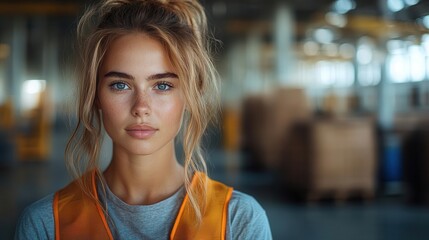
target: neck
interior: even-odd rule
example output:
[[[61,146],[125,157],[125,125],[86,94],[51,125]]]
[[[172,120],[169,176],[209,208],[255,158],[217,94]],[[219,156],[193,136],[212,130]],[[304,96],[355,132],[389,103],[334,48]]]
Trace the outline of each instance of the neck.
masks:
[[[149,155],[136,155],[130,154],[116,146],[114,146],[112,161],[104,173],[104,176],[111,191],[123,201],[131,205],[149,205],[163,200],[174,194],[183,184],[184,180],[184,168],[178,163],[175,155],[174,146],[170,147],[169,151],[162,151]]]

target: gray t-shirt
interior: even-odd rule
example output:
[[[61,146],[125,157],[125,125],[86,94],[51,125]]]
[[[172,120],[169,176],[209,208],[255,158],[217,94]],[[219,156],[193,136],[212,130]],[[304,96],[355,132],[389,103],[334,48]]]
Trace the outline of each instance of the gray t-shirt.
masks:
[[[101,201],[107,203],[107,209],[109,216],[109,225],[115,239],[168,239],[178,211],[185,195],[185,191],[183,187],[170,197],[157,203],[149,205],[129,205],[121,200],[106,187],[106,197],[99,193]],[[227,239],[236,239],[245,240],[249,239],[268,240],[272,239],[269,223],[265,212],[254,198],[238,191],[233,192],[228,208],[228,214]],[[28,239],[55,239],[53,211],[52,207],[53,197],[53,193],[46,197],[32,204],[24,210],[17,225],[15,235],[15,239],[19,240]]]

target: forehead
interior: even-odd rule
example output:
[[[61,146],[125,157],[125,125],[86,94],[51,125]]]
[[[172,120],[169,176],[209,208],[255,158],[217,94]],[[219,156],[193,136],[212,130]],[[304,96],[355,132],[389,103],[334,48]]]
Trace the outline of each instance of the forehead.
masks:
[[[129,33],[115,38],[109,45],[104,56],[99,72],[101,73],[114,70],[128,73],[134,75],[141,75],[154,74],[164,72],[175,72],[164,46],[157,40],[143,33]]]

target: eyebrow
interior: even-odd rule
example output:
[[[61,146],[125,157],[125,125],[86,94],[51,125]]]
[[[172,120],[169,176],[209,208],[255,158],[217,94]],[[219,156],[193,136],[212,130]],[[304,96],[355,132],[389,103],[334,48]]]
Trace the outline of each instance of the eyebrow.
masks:
[[[165,72],[167,73],[162,73],[151,75],[146,79],[148,80],[155,80],[169,78],[178,78],[177,74],[170,72]]]
[[[160,73],[151,75],[148,77],[147,78],[148,82],[150,80],[156,80],[168,78],[178,78],[177,74],[170,72],[166,72],[164,73]],[[132,80],[136,79],[134,77],[128,74],[121,72],[114,71],[110,71],[103,76],[106,77],[114,77]]]
[[[103,76],[107,78],[108,77],[112,77],[121,78],[133,80],[134,78],[134,77],[128,74],[120,72],[112,71],[107,73]]]

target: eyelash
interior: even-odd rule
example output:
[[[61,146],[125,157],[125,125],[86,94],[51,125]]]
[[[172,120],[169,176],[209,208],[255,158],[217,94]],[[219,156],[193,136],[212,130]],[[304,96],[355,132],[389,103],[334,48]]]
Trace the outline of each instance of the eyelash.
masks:
[[[129,90],[130,88],[130,87],[127,83],[120,81],[116,81],[118,82],[114,82],[110,84],[109,83],[109,88],[113,90],[114,91],[122,91]],[[155,90],[163,92],[169,91],[173,88],[174,88],[173,84],[169,83],[171,82],[162,81],[160,82],[156,82],[154,86]],[[124,84],[124,89],[121,89],[117,88],[118,83],[119,84]],[[161,85],[166,85],[167,87],[167,89],[161,90],[163,89],[159,89],[160,84]]]
[[[127,90],[130,88],[127,83],[120,81],[116,81],[118,82],[114,82],[110,84],[109,85],[110,88],[115,91],[122,91]],[[118,89],[117,86],[119,84],[124,84],[126,88],[124,89]],[[126,89],[127,87],[128,89]]]
[[[162,91],[162,92],[169,91],[173,88],[175,87],[169,82],[161,81],[162,82],[157,82],[154,87],[155,87],[155,90]],[[164,90],[158,89],[156,88],[159,87],[161,85],[166,85],[168,88]]]

